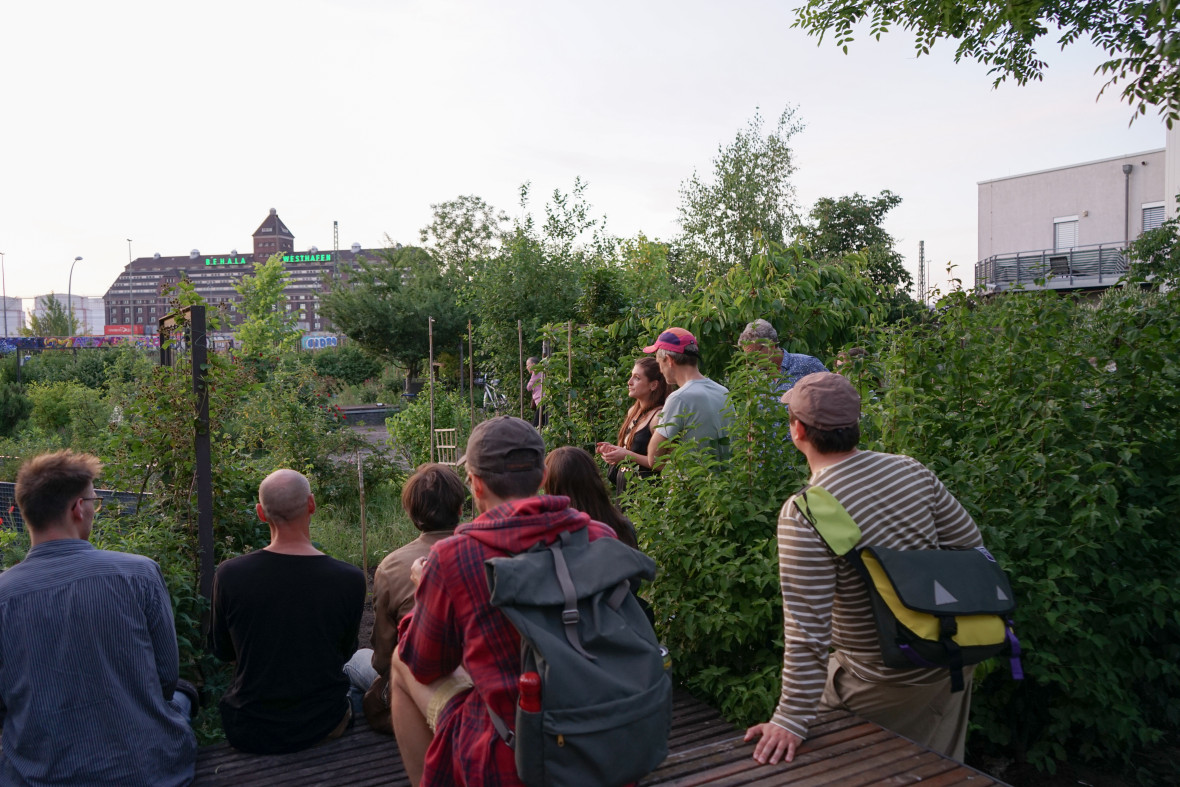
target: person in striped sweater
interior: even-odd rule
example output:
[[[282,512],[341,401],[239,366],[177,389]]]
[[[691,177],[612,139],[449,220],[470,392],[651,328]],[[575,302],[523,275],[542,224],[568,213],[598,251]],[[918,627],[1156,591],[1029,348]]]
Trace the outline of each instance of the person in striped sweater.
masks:
[[[850,564],[832,554],[813,526],[801,515],[792,496],[783,506],[779,514],[778,547],[784,615],[785,648],[780,699],[771,720],[748,729],[745,740],[756,740],[753,758],[762,763],[791,762],[819,710],[838,708],[848,710],[945,755],[962,760],[970,705],[972,668],[964,668],[965,690],[952,694],[947,669],[892,669],[883,664],[867,588]],[[979,530],[970,515],[929,469],[908,456],[858,450],[860,399],[854,387],[839,374],[827,372],[808,375],[786,394],[792,439],[809,463],[811,485],[821,486],[839,501],[862,530],[861,545],[903,549],[971,548],[983,545]]]

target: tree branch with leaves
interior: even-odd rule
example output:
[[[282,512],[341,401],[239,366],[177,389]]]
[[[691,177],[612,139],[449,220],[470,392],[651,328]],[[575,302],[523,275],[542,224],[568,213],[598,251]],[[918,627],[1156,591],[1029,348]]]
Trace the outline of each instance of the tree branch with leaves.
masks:
[[[968,3],[957,0],[810,0],[799,9],[795,26],[821,40],[828,35],[846,52],[854,37],[854,28],[867,22],[870,36],[877,39],[897,26],[914,34],[917,54],[927,54],[939,39],[956,39],[955,62],[968,58],[989,66],[996,86],[1010,78],[1020,85],[1041,80],[1047,64],[1039,58],[1038,47],[1055,30],[1056,42],[1062,49],[1087,37],[1110,57],[1095,70],[1109,79],[1098,95],[1108,88],[1122,86],[1121,97],[1139,116],[1155,106],[1169,126],[1180,117],[1180,16],[1177,12],[1177,0],[1116,0],[1096,3],[1089,0],[1051,0],[1047,2],[1003,2],[996,0]]]

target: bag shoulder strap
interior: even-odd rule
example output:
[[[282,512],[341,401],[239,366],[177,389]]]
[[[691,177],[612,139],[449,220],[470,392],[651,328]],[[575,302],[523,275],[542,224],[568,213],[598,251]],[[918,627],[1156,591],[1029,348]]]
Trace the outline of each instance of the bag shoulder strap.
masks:
[[[860,541],[862,535],[859,527],[837,499],[828,491],[817,485],[809,485],[800,490],[795,497],[795,505],[805,520],[814,527],[831,551],[838,557],[847,557],[855,552],[855,547]]]

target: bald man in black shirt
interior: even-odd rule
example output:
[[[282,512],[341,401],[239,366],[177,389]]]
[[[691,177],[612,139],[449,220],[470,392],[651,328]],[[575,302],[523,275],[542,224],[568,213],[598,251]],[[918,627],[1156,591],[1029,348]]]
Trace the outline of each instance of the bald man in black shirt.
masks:
[[[352,718],[348,679],[341,669],[355,651],[366,590],[365,576],[358,568],[323,554],[310,541],[310,520],[316,508],[307,478],[293,470],[283,469],[270,474],[260,485],[257,515],[270,526],[271,542],[266,548],[225,562],[216,571],[213,600],[213,648],[219,659],[236,662],[234,681],[219,705],[228,741],[237,749],[254,753],[281,753],[301,750],[344,733]]]

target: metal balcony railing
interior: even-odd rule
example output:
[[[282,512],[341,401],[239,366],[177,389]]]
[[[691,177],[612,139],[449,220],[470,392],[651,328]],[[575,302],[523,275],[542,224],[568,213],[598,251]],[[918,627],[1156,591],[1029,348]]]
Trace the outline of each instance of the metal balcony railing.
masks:
[[[1032,289],[1048,288],[1061,289],[1107,286],[1113,285],[1129,270],[1125,244],[1120,242],[1076,247],[1066,250],[1040,250],[993,256],[975,263],[975,286],[995,290],[1010,289],[1019,285]]]

